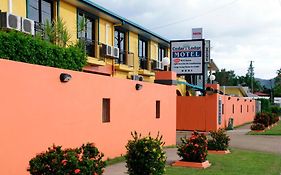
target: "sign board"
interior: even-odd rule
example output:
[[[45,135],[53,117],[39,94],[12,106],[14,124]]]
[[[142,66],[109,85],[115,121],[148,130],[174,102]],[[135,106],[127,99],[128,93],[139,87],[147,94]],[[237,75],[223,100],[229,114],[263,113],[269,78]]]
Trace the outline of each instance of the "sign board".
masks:
[[[223,98],[219,97],[218,104],[218,124],[221,125],[222,123],[222,112],[223,108],[222,103],[222,99]]]
[[[202,40],[183,40],[171,41],[170,45],[171,47],[171,70],[175,72],[179,75],[202,75],[204,72],[204,56],[205,48],[204,50],[205,40],[201,39]]]
[[[192,28],[192,37],[193,41],[195,39],[202,39],[203,37],[203,29],[201,28]]]
[[[205,62],[210,62],[210,40],[205,40]]]

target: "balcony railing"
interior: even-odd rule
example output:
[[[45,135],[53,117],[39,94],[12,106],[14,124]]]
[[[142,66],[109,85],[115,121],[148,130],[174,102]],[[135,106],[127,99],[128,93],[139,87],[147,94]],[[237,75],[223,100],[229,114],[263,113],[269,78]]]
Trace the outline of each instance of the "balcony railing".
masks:
[[[148,71],[148,64],[149,62],[147,57],[139,57],[139,65],[140,69],[147,69]]]
[[[134,67],[134,53],[126,51],[119,51],[119,58],[115,58],[115,64],[123,64],[128,66],[129,67]]]

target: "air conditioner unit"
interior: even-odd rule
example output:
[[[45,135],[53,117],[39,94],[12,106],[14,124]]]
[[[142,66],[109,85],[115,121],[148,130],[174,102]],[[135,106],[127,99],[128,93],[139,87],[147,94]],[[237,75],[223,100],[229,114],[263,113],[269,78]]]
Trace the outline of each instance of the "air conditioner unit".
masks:
[[[115,47],[112,47],[112,56],[115,58],[119,58],[119,48]]]
[[[22,18],[21,23],[21,31],[28,34],[34,35],[35,31],[34,30],[34,21],[30,19],[26,18]]]
[[[112,47],[108,45],[104,44],[102,44],[102,55],[106,57],[112,57]]]
[[[17,16],[7,12],[2,12],[0,16],[1,16],[1,27],[5,29],[12,29],[20,31],[21,29],[21,17]]]
[[[132,75],[131,78],[133,80],[139,81],[143,81],[143,76],[139,75]]]

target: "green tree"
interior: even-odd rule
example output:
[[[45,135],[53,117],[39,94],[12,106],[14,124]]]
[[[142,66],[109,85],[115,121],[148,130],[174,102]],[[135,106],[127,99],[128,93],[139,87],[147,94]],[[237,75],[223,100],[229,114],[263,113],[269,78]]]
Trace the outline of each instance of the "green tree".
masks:
[[[233,70],[228,71],[225,69],[221,69],[220,71],[216,72],[215,77],[216,75],[216,81],[222,86],[236,86],[238,85],[238,81],[237,77],[234,72]]]
[[[248,69],[247,74],[244,76],[239,76],[238,79],[238,84],[241,84],[243,86],[248,86],[251,90],[253,92],[262,91],[263,89],[259,81],[256,80],[254,74],[254,68],[252,60],[251,62]]]

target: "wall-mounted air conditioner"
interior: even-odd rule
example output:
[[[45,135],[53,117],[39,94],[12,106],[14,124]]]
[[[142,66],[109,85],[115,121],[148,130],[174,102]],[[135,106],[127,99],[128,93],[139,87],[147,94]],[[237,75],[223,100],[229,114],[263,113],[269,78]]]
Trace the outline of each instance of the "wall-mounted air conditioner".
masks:
[[[0,17],[1,24],[1,28],[8,29],[12,29],[20,31],[21,29],[21,17],[17,16],[7,12],[1,12]]]
[[[115,47],[112,47],[112,56],[115,58],[119,58],[119,48]]]
[[[132,75],[131,78],[133,80],[139,81],[143,81],[143,76],[139,75]]]
[[[21,23],[21,31],[28,34],[34,35],[35,31],[34,28],[34,21],[30,19],[26,18],[22,18]]]
[[[102,44],[102,55],[105,57],[112,57],[112,50],[113,50],[111,46],[104,44]]]

